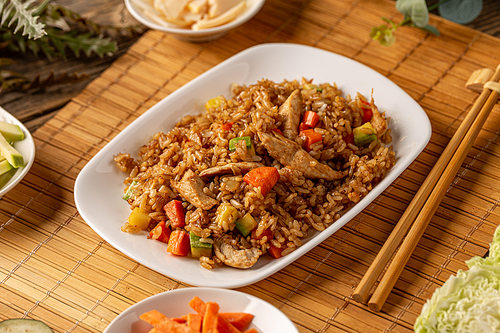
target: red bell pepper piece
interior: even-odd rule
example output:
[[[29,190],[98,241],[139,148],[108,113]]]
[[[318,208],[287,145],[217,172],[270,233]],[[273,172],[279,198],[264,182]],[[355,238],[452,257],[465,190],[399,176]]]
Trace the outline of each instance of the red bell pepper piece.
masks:
[[[273,167],[261,167],[250,170],[243,178],[243,179],[247,184],[251,184],[252,186],[261,188],[261,194],[265,197],[278,181],[280,177],[280,175],[277,169]]]
[[[303,131],[302,132],[301,130],[300,135],[304,141],[303,145],[304,149],[308,151],[308,153],[311,149],[311,145],[317,142],[323,141],[322,140],[322,135],[314,130],[315,129],[308,129]]]
[[[185,226],[185,216],[184,209],[183,209],[181,201],[175,200],[171,200],[173,201],[168,202],[164,207],[166,214],[170,221],[172,226],[175,227],[181,228]]]
[[[354,135],[352,131],[350,134],[345,137],[344,138],[344,142],[345,140],[346,144],[354,144]]]
[[[275,128],[271,130],[281,135],[283,135],[282,131],[278,128]]]
[[[227,131],[231,130],[233,125],[234,125],[234,122],[226,122],[228,123],[224,123],[221,127],[223,130]]]
[[[171,232],[170,238],[167,247],[167,252],[175,255],[182,256],[186,256],[189,254],[190,246],[189,234],[185,230],[178,229]]]
[[[303,120],[302,121],[303,123],[311,128],[314,128],[318,124],[320,119],[318,114],[316,112],[312,111],[306,111],[303,116]]]
[[[368,107],[364,107],[362,106],[363,111],[362,122],[364,123],[368,122],[372,119],[373,115],[373,110],[372,112],[371,104],[367,102],[363,101],[362,100],[362,104],[367,106]]]
[[[157,240],[161,242],[168,243],[171,232],[171,230],[165,225],[165,221],[160,221],[149,233],[150,238],[153,239]]]
[[[259,240],[263,238],[266,235],[268,240],[274,238],[274,236],[271,230],[269,229],[264,230],[260,235],[261,236],[257,236],[256,233],[257,228],[256,228],[252,230],[251,237],[253,239]]]

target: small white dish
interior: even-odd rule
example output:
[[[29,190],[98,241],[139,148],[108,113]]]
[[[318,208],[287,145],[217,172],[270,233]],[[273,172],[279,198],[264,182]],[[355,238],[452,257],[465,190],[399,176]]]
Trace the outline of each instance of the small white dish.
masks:
[[[262,44],[248,49],[230,58],[189,82],[152,107],[121,132],[94,156],[78,175],[74,192],[76,205],[83,219],[102,237],[120,251],[142,264],[160,273],[194,286],[235,288],[257,282],[280,270],[325,240],[363,210],[397,178],[421,152],[427,144],[431,135],[431,125],[425,112],[408,94],[388,79],[374,70],[351,59],[313,47],[293,44]],[[152,135],[160,131],[168,132],[182,116],[202,113],[206,101],[221,94],[230,97],[230,87],[232,83],[253,84],[264,78],[278,82],[300,78],[314,79],[314,83],[335,82],[344,93],[354,95],[359,92],[366,96],[373,95],[379,110],[384,111],[390,116],[394,148],[397,160],[396,164],[380,183],[363,199],[323,232],[318,232],[304,240],[304,244],[292,253],[277,260],[264,255],[252,268],[246,270],[226,267],[209,270],[202,267],[197,260],[187,257],[177,257],[167,253],[165,244],[148,239],[145,232],[134,234],[124,233],[120,229],[130,215],[130,206],[122,198],[126,174],[118,170],[112,156],[122,152],[137,157],[139,148],[148,142]]]
[[[0,106],[0,120],[10,123],[18,125],[23,131],[25,136],[24,140],[20,141],[14,143],[14,146],[24,158],[25,166],[17,169],[16,173],[12,177],[0,190],[0,198],[2,197],[19,183],[25,176],[29,171],[34,161],[35,157],[35,144],[32,136],[26,127],[16,118]]]
[[[159,24],[150,19],[137,4],[135,4],[133,0],[124,0],[126,7],[133,17],[146,26],[152,29],[166,32],[173,35],[182,40],[193,42],[208,42],[220,38],[229,31],[241,25],[249,20],[258,13],[264,4],[266,0],[247,0],[247,9],[234,20],[226,24],[216,27],[207,29],[199,30],[185,29],[176,27],[165,22],[165,24]]]
[[[188,304],[193,297],[197,296],[205,302],[215,302],[219,304],[220,308],[219,312],[243,312],[252,314],[254,317],[248,329],[253,328],[257,329],[259,333],[298,333],[299,331],[293,323],[285,314],[269,303],[254,296],[237,291],[224,289],[210,288],[185,288],[165,292],[152,296],[143,300],[128,308],[113,320],[102,333],[147,333],[153,326],[141,320],[139,316],[144,313],[153,310],[157,310],[170,318],[179,317],[186,314],[195,312]]]

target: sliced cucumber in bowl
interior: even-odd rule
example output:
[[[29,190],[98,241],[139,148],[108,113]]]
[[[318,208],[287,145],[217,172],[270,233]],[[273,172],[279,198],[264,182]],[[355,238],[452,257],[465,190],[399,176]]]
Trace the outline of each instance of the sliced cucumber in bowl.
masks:
[[[47,325],[41,321],[32,319],[8,319],[0,322],[0,333],[53,333],[53,330]]]

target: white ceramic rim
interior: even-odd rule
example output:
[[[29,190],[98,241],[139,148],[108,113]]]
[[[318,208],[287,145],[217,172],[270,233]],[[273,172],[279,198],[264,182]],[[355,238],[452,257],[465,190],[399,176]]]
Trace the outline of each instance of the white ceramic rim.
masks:
[[[0,189],[0,198],[10,191],[13,188],[24,178],[29,171],[32,166],[34,162],[35,156],[35,144],[32,135],[22,122],[21,122],[11,114],[4,109],[5,108],[0,107],[0,120],[6,121],[10,123],[18,125],[23,131],[25,136],[24,140],[14,143],[14,147],[20,152],[23,157],[25,161],[25,167],[19,168],[6,185]]]
[[[205,302],[217,302],[221,307],[219,312],[235,312],[239,311],[249,313],[255,316],[249,328],[257,328],[259,332],[266,333],[297,333],[299,332],[294,323],[280,310],[270,303],[252,295],[238,291],[218,288],[184,288],[167,291],[151,296],[129,307],[116,317],[106,328],[102,333],[121,333],[125,332],[146,333],[151,326],[139,319],[139,315],[147,311],[156,310],[170,317],[185,315],[189,312],[194,314],[194,310],[190,309],[187,303],[192,297],[197,296]],[[166,313],[166,308],[168,308],[172,300],[175,300],[175,312]],[[232,308],[227,308],[230,302]],[[161,304],[161,308],[155,304]]]
[[[153,29],[166,32],[185,37],[200,37],[210,35],[215,35],[223,33],[240,25],[248,21],[260,11],[266,0],[255,0],[255,3],[251,7],[247,9],[234,20],[224,25],[212,28],[200,30],[196,30],[168,27],[160,25],[148,19],[141,13],[137,10],[131,0],[124,0],[126,7],[135,19],[136,19],[143,24]]]

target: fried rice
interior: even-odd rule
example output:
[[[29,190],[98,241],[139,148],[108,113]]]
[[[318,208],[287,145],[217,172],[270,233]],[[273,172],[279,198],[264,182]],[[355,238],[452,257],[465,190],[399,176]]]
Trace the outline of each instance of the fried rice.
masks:
[[[210,269],[222,264],[240,268],[252,267],[259,257],[272,252],[284,256],[298,248],[311,231],[323,231],[372,190],[397,161],[392,147],[389,118],[379,111],[373,100],[359,94],[345,97],[334,83],[315,84],[306,79],[276,83],[266,78],[252,85],[231,85],[232,97],[218,96],[207,102],[205,113],[195,116],[186,116],[168,133],[156,133],[150,141],[140,148],[138,159],[121,152],[114,157],[119,168],[129,174],[124,181],[126,192],[132,193],[128,199],[131,209],[138,208],[150,216],[147,226],[140,228],[129,220],[122,226],[122,231],[134,233],[144,229],[149,231],[162,221],[171,229],[175,230],[163,207],[171,200],[181,200],[185,216],[185,226],[181,228],[213,246],[212,254],[199,257],[202,267]],[[279,179],[268,193],[262,193],[262,187],[256,187],[244,179],[247,164],[252,169],[260,166],[277,168]],[[319,142],[308,144],[308,139],[290,118],[301,119],[308,110],[319,115],[319,121],[312,130],[321,135]],[[249,213],[257,224],[250,235],[245,236],[235,227],[236,221]],[[373,135],[370,142],[359,144],[352,140],[354,130]],[[295,91],[299,108],[287,113],[283,106]],[[250,137],[251,146],[241,139],[230,149],[230,139]],[[299,154],[287,160],[288,151],[284,147],[289,147]],[[237,213],[221,219],[221,214],[229,208]],[[320,173],[311,175],[312,168]]]

